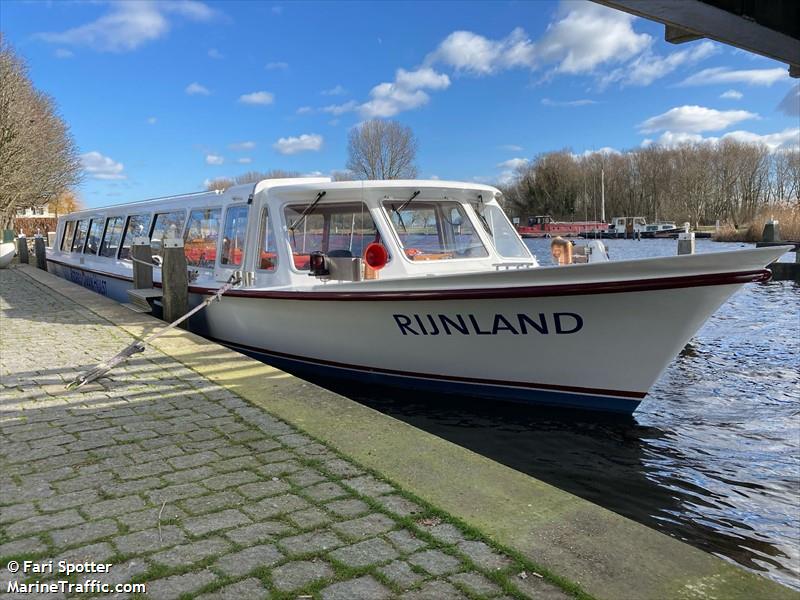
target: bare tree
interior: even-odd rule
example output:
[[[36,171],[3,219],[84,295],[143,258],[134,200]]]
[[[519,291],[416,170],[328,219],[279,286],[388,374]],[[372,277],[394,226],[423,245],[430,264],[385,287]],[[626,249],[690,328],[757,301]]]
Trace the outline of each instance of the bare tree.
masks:
[[[301,176],[300,173],[293,171],[287,171],[279,169],[273,169],[265,172],[257,171],[249,171],[231,178],[219,178],[209,181],[206,185],[206,190],[218,190],[222,191],[234,185],[238,185],[248,183],[256,183],[262,180],[267,179],[296,178]]]
[[[66,125],[57,113],[53,100],[48,96],[36,90],[29,79],[26,66],[9,45],[0,37],[0,227],[9,228],[17,209],[40,206],[50,202],[79,182],[81,174],[81,167],[76,148]]]
[[[358,179],[410,179],[416,177],[417,171],[415,161],[418,144],[412,130],[395,121],[387,121],[375,119],[365,122],[351,130],[348,141],[348,158],[346,167]]]

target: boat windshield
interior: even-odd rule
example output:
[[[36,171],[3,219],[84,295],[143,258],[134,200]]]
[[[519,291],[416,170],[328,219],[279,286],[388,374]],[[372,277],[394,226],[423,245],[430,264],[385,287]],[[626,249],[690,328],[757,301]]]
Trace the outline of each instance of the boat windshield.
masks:
[[[486,257],[488,252],[477,233],[462,204],[454,201],[435,201],[415,200],[403,207],[403,200],[384,201],[384,207],[406,255],[410,260],[418,261]]]
[[[319,203],[299,222],[301,216],[309,205],[305,204],[285,206],[284,212],[287,224],[298,223],[297,229],[289,229],[289,239],[293,256],[294,268],[301,270],[309,270],[309,256],[311,252],[323,252],[333,257],[361,257],[369,244],[381,239],[367,205],[361,202]]]
[[[491,237],[498,254],[507,258],[530,258],[531,254],[500,207],[492,204],[479,203],[472,204],[487,232]]]

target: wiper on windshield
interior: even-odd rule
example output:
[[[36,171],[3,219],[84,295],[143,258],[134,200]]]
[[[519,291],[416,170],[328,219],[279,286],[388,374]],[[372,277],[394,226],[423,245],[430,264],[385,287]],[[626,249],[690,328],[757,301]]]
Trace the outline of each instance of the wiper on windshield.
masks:
[[[413,193],[411,197],[402,204],[396,212],[402,211],[403,210],[420,194],[420,190],[418,190]]]
[[[481,194],[478,195],[480,210],[476,209],[475,211],[487,233],[492,237],[494,237],[493,233],[486,219],[483,214],[483,209],[484,205],[483,202],[483,198]]]
[[[402,216],[398,209],[396,208],[394,204],[392,204],[391,207],[393,212],[397,215],[398,221],[403,230],[404,233],[407,233],[407,229],[404,223],[403,217]]]
[[[326,195],[326,191],[320,191],[317,196],[315,200],[309,205],[305,208],[296,221],[291,225],[290,224],[289,230],[293,232],[306,219],[307,215],[311,213],[322,198]]]

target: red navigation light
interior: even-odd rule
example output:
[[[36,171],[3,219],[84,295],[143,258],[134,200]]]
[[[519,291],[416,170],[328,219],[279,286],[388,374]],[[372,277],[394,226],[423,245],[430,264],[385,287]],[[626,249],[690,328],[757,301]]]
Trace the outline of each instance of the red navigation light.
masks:
[[[388,252],[385,247],[385,246],[380,243],[374,242],[367,246],[364,256],[366,264],[373,269],[378,270],[382,269],[387,264],[389,257]]]

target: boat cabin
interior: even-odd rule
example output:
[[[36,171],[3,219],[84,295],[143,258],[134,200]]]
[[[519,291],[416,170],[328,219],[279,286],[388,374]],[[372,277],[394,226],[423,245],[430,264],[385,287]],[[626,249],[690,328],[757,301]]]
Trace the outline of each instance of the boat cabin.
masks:
[[[364,181],[332,182],[327,178],[273,179],[216,191],[149,200],[68,214],[59,220],[56,242],[48,260],[99,272],[123,273],[132,271],[131,246],[136,238],[149,238],[153,256],[155,281],[160,281],[160,265],[163,239],[170,237],[182,239],[193,286],[216,287],[227,280],[235,270],[248,274],[247,283],[256,287],[299,288],[340,281],[354,281],[534,267],[538,265],[497,202],[501,192],[489,186],[435,181]]]

